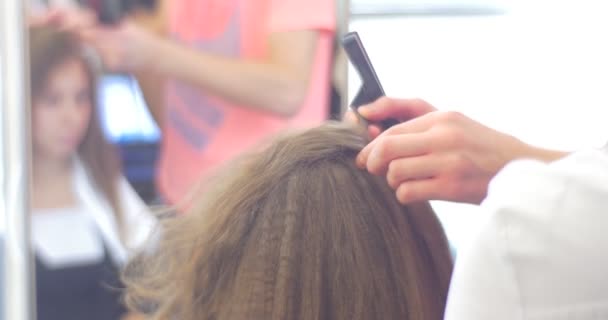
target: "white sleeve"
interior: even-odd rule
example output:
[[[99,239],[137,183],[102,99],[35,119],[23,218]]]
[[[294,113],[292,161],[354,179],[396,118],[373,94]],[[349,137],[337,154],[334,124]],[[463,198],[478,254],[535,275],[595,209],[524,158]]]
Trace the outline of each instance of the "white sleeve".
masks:
[[[450,288],[445,316],[446,320],[503,320],[522,320],[517,286],[513,268],[509,263],[506,253],[505,243],[502,238],[506,235],[494,225],[486,227],[469,248],[459,249]]]
[[[125,245],[128,252],[141,247],[145,243],[156,224],[156,219],[142,200],[133,189],[126,179],[121,176],[119,183],[119,191],[122,207],[125,226]]]
[[[604,279],[608,266],[608,244],[604,231],[608,225],[608,163],[605,155],[592,154],[590,158],[574,157],[552,165],[531,161],[519,161],[507,166],[491,183],[488,197],[481,206],[490,215],[489,220],[469,247],[464,249],[458,255],[451,285],[445,319],[454,320],[592,319],[608,319],[608,282]]]

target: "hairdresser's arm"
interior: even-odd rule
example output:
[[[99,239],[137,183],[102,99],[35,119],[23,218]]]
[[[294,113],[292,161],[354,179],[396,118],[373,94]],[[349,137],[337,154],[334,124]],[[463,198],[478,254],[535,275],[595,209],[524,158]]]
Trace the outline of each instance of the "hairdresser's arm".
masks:
[[[295,114],[305,98],[317,43],[318,35],[316,31],[294,31],[273,33],[268,40],[268,54],[260,59],[244,59],[221,56],[192,49],[148,32],[133,24],[127,23],[115,29],[101,29],[91,30],[83,36],[100,50],[107,66],[113,70],[128,71],[154,78],[170,77],[191,83],[210,93],[224,98],[235,103],[240,104],[286,116]]]
[[[259,60],[248,60],[221,56],[198,51],[167,41],[158,41],[152,47],[157,50],[160,59],[150,62],[149,66],[155,73],[168,76],[194,84],[211,93],[222,97],[235,103],[249,106],[284,116],[290,116],[296,113],[305,98],[314,57],[318,36],[316,31],[293,31],[272,34],[268,40],[269,54]]]
[[[371,105],[359,109],[362,116],[373,121],[377,121],[388,118],[397,118],[403,121],[410,119],[381,133],[377,127],[370,127],[370,132],[373,136],[378,135],[358,156],[357,164],[374,174],[386,176],[388,182],[396,191],[396,195],[400,202],[409,203],[424,200],[445,200],[478,204],[485,198],[490,180],[510,161],[522,158],[529,158],[549,162],[563,157],[567,153],[533,147],[513,137],[484,126],[459,113],[438,111],[431,105],[421,100],[402,100],[387,98],[382,98]]]
[[[158,125],[162,130],[164,122],[164,109],[165,99],[166,77],[154,73],[149,70],[144,69],[134,70],[133,73],[137,79],[150,113]],[[154,12],[142,11],[137,12],[131,17],[130,21],[152,34],[164,38],[168,37],[169,30],[168,26],[169,4],[169,0],[162,0],[157,2],[157,8]]]

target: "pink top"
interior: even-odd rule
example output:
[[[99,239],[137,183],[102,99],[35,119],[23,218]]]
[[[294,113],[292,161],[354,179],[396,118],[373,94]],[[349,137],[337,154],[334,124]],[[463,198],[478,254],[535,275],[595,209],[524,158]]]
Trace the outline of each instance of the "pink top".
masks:
[[[288,127],[305,127],[317,124],[327,118],[331,59],[335,22],[334,1],[326,0],[179,0],[174,2],[171,18],[171,33],[176,40],[203,51],[246,59],[262,58],[265,54],[268,36],[272,33],[300,30],[319,30],[319,40],[307,98],[296,115],[287,119],[266,112],[231,104],[217,97],[206,94],[198,88],[172,80],[167,87],[167,111],[159,166],[158,181],[159,190],[168,202],[176,205],[200,181],[211,174],[218,166],[269,137]]]

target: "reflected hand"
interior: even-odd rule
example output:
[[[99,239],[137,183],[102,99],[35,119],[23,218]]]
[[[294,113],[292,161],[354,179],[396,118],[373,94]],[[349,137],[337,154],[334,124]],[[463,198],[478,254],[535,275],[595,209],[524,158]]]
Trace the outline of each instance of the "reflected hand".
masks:
[[[118,72],[137,72],[148,69],[153,63],[153,54],[157,52],[156,48],[163,40],[159,37],[130,22],[124,22],[116,26],[101,26],[84,30],[80,34],[82,40],[96,48],[105,66],[109,71]]]
[[[28,26],[35,27],[48,26],[57,28],[68,31],[76,31],[92,27],[98,24],[97,18],[94,12],[90,10],[81,8],[51,8],[41,13],[28,16]]]

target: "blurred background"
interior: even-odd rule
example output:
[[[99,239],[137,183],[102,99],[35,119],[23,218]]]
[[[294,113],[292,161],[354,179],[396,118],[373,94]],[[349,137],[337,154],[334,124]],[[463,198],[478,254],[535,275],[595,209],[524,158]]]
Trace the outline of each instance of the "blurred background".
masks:
[[[339,32],[358,31],[387,94],[394,97],[420,97],[445,110],[457,110],[489,126],[513,135],[529,143],[549,148],[568,150],[603,146],[608,140],[608,127],[605,123],[608,118],[608,43],[606,39],[608,4],[604,1],[574,0],[504,0],[361,0],[337,1]],[[161,132],[148,110],[137,80],[128,74],[106,72],[98,83],[101,124],[105,137],[118,148],[124,175],[138,195],[150,206],[160,202],[154,182]],[[433,206],[440,216],[453,245],[457,248],[466,244],[473,230],[483,223],[485,216],[474,206],[434,201]],[[360,85],[360,79],[337,49],[334,70],[335,105],[343,109]],[[5,217],[0,218],[0,233],[4,232]]]

